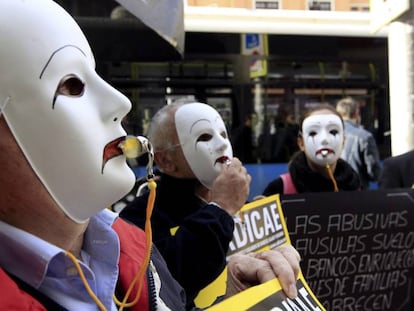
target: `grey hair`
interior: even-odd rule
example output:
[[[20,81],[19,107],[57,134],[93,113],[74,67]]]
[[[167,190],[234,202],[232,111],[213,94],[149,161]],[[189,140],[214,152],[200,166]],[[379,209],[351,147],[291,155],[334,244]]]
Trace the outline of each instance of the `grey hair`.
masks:
[[[357,102],[352,98],[350,97],[345,97],[337,102],[336,109],[344,118],[353,118],[357,112],[358,106]]]
[[[185,103],[177,102],[164,106],[159,110],[156,113],[152,118],[149,126],[148,133],[148,137],[151,142],[155,152],[164,150],[169,149],[175,145],[174,140],[176,136],[175,121],[174,119],[175,111],[181,106]]]

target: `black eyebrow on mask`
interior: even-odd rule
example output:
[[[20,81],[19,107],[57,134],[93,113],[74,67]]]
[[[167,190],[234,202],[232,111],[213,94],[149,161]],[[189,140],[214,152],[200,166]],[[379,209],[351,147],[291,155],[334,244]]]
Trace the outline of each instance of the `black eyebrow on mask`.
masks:
[[[63,49],[68,47],[72,47],[78,50],[86,57],[86,54],[78,47],[74,45],[66,45],[54,51],[43,68],[40,74],[39,79],[41,79],[45,71],[55,54]]]
[[[210,123],[211,122],[207,119],[199,119],[201,120],[196,120],[198,121],[194,122],[190,129],[190,133],[191,133],[193,128],[198,122],[205,121]]]

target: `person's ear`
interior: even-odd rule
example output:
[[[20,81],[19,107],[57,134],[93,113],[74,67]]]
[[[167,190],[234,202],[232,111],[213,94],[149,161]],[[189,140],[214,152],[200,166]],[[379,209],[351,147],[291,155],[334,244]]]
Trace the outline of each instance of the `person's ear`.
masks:
[[[357,120],[358,120],[359,115],[359,111],[357,109],[351,117],[352,119]]]
[[[157,165],[158,168],[163,172],[167,174],[170,174],[176,171],[176,166],[169,152],[167,151],[162,151],[160,152],[155,152],[154,155],[154,161]]]
[[[303,138],[301,134],[297,137],[297,144],[301,151],[304,151],[305,149]]]

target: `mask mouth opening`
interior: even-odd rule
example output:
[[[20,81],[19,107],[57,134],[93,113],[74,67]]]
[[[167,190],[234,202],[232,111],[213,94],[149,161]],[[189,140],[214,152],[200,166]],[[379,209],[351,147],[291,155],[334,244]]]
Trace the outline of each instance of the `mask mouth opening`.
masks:
[[[122,136],[110,142],[104,147],[101,172],[103,175],[103,171],[106,164],[109,160],[117,156],[125,154],[123,152],[123,151],[120,146],[119,146],[121,142],[125,140],[125,136]]]
[[[334,150],[326,148],[324,149],[317,150],[316,155],[320,155],[319,154],[323,156],[324,158],[330,154],[335,154]]]
[[[231,159],[230,159],[226,156],[223,156],[219,157],[217,160],[216,158],[215,164],[219,163],[223,164],[227,164],[227,165],[231,163]]]

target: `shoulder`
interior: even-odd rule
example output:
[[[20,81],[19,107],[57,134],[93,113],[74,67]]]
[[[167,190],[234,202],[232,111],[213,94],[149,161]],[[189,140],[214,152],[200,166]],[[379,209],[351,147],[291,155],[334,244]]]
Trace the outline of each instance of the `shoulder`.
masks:
[[[294,184],[291,174],[289,172],[284,174],[283,174],[280,176],[283,182],[283,193],[286,194],[294,194],[298,193],[298,192]]]
[[[413,161],[414,159],[414,150],[411,150],[411,151],[394,156],[391,156],[385,159],[384,158],[384,162],[390,162],[407,161]]]
[[[266,196],[268,196],[279,193],[279,194],[283,194],[283,181],[281,177],[279,177],[273,180],[267,185],[262,194]]]
[[[412,150],[407,152],[394,157],[392,158],[395,158],[397,160],[402,160],[411,161],[409,162],[414,161],[414,150]]]
[[[133,247],[133,242],[137,242],[138,247],[141,248],[145,246],[146,236],[144,231],[138,227],[134,225],[129,223],[121,218],[117,218],[112,227],[116,232],[122,245],[124,242],[127,247]]]
[[[365,129],[360,127],[356,124],[350,121],[345,121],[345,130],[347,135],[351,134],[359,137],[360,138],[364,138],[373,137],[372,133],[369,131]]]
[[[0,302],[0,306],[2,310],[19,310],[42,311],[46,311],[46,308],[31,296],[19,288],[15,282],[0,268],[0,279],[1,289]]]
[[[148,199],[148,193],[145,193],[138,197],[137,197],[124,208],[121,210],[119,214],[121,218],[125,219],[135,224],[140,225],[143,220],[145,219],[147,203]]]
[[[385,159],[384,158],[383,164],[384,166],[388,166],[399,165],[406,163],[414,163],[414,150],[395,156],[392,156]]]

